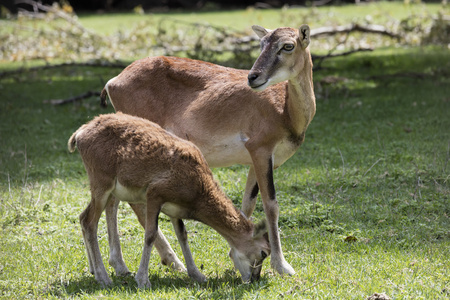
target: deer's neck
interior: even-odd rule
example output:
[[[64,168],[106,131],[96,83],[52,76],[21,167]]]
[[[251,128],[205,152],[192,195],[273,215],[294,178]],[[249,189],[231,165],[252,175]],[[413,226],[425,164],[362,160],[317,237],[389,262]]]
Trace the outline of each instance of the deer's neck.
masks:
[[[285,103],[289,124],[294,134],[299,135],[304,134],[309,124],[312,120],[315,114],[316,108],[312,74],[312,63],[309,58],[306,65],[297,77],[290,79],[287,84],[286,102]]]
[[[226,239],[229,244],[234,245],[239,244],[240,241],[252,231],[252,223],[244,214],[234,207],[230,199],[229,199],[223,194],[220,198],[216,197],[210,197],[205,205],[202,205],[202,212],[200,217],[199,215],[199,220],[211,227]]]

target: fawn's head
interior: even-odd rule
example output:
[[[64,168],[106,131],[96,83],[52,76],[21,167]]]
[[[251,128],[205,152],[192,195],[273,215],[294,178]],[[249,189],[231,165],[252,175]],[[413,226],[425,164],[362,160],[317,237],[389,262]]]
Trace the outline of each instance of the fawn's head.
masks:
[[[234,263],[235,268],[238,269],[244,282],[254,281],[259,279],[264,259],[270,255],[270,245],[268,237],[266,220],[256,225],[254,225],[252,237],[249,243],[243,243],[236,247],[233,246],[229,254]]]

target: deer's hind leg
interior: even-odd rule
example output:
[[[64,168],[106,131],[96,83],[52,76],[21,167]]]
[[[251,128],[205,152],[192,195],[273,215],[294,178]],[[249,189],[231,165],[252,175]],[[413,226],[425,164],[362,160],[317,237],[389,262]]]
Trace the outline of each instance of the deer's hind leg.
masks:
[[[144,247],[143,248],[142,255],[138,271],[135,276],[135,279],[138,285],[138,287],[142,289],[147,288],[151,288],[151,284],[148,277],[148,269],[151,251],[154,243],[158,235],[158,218],[161,208],[162,202],[160,197],[153,196],[151,201],[147,200],[146,210],[145,229]],[[149,195],[153,194],[151,192],[147,192],[147,199],[150,199]]]
[[[109,264],[114,268],[117,275],[120,276],[125,276],[131,273],[130,272],[124,261],[121,248],[119,235],[118,228],[118,221],[117,217],[118,213],[118,207],[120,200],[112,196],[110,201],[107,203],[105,212],[106,214],[106,218],[108,234],[108,240],[109,244],[110,252]]]
[[[91,184],[91,201],[86,209],[80,214],[80,221],[88,259],[91,273],[93,273],[97,281],[103,286],[111,285],[112,282],[108,276],[102,260],[97,237],[98,223],[100,217],[106,205],[110,199],[112,188],[108,189],[97,188]]]

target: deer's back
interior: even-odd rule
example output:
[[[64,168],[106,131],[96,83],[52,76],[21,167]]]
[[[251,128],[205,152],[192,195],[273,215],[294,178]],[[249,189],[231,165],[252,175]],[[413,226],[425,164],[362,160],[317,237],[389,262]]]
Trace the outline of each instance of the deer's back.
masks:
[[[105,176],[109,178],[116,178],[123,186],[140,188],[152,183],[171,185],[175,186],[183,184],[202,187],[201,181],[213,176],[201,153],[195,145],[168,133],[158,125],[147,120],[120,113],[99,116],[81,128],[76,138],[77,146],[88,171],[93,176]]]
[[[153,121],[165,128],[170,128],[174,119],[183,118],[186,112],[208,116],[210,111],[214,112],[216,120],[221,117],[217,112],[228,115],[246,111],[245,107],[259,107],[268,112],[271,108],[263,106],[274,106],[283,107],[285,92],[283,87],[272,87],[262,92],[253,92],[247,84],[248,71],[229,68],[206,62],[184,58],[170,57],[153,57],[135,61],[119,74],[107,83],[107,88],[110,100],[116,111],[121,111],[125,113],[142,117]],[[281,100],[283,103],[275,103]]]

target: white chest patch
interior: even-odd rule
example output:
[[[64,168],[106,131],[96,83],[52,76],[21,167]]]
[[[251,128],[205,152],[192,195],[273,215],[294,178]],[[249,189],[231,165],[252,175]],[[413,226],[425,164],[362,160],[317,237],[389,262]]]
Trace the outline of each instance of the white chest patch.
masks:
[[[294,154],[298,148],[298,146],[296,146],[286,138],[276,145],[276,146],[274,150],[274,167],[278,167],[280,166]]]

